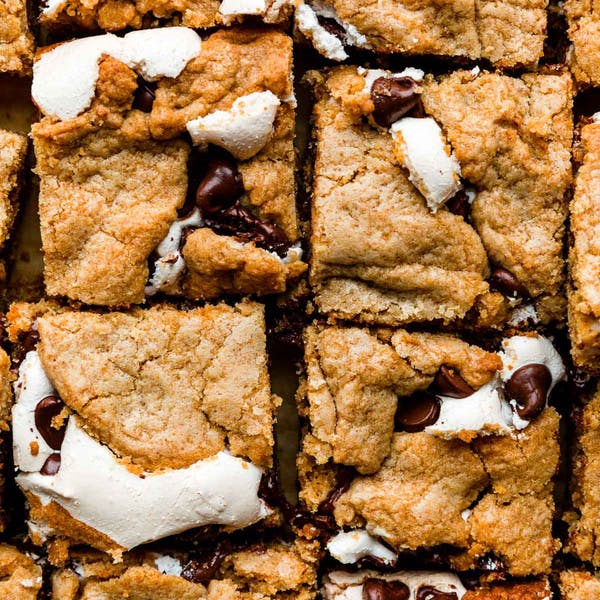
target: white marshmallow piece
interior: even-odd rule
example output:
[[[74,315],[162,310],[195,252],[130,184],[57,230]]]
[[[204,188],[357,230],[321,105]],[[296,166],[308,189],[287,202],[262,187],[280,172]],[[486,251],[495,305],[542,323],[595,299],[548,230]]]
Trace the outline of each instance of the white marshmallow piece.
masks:
[[[40,470],[49,456],[55,452],[45,441],[37,429],[35,423],[35,409],[38,403],[47,396],[56,395],[54,388],[44,370],[37,352],[31,350],[26,355],[19,368],[19,375],[14,387],[16,401],[12,408],[13,449],[15,464],[24,471],[36,471]],[[32,446],[37,448],[37,454],[32,454]]]
[[[244,15],[250,15],[259,16],[264,14],[267,9],[267,4],[266,0],[223,0],[220,5],[219,12],[222,16],[228,17],[232,17]],[[223,20],[226,22],[229,20],[225,19]]]
[[[181,27],[170,27],[132,32],[121,38],[111,34],[89,37],[65,43],[43,54],[33,67],[32,98],[43,114],[65,120],[73,118],[85,111],[92,102],[99,73],[99,60],[105,54],[123,62],[149,80],[155,80],[161,77],[177,77],[189,61],[200,54],[201,39],[193,30]]]
[[[371,557],[378,558],[388,564],[393,564],[398,556],[395,553],[375,539],[364,529],[358,529],[348,532],[340,532],[329,540],[327,544],[327,548],[329,552],[335,559],[344,564],[353,564],[366,557]]]
[[[342,61],[348,58],[342,42],[338,37],[329,32],[323,27],[319,23],[316,12],[306,3],[303,3],[296,9],[294,18],[296,27],[305,37],[311,41],[315,49],[321,54],[327,58],[337,61]]]
[[[63,7],[67,0],[46,0],[44,8],[42,10],[42,14],[46,16],[50,16],[57,12],[57,11]]]
[[[230,110],[224,111],[220,110],[198,118],[187,123],[187,129],[190,134],[195,145],[203,147],[210,143],[220,146],[228,151],[239,160],[246,160],[258,153],[266,144],[273,130],[273,125],[280,101],[271,91],[251,93],[236,99]]]
[[[452,153],[441,129],[433,118],[419,118],[405,117],[394,123],[390,129],[394,140],[394,151],[398,161],[409,171],[409,179],[425,198],[428,206],[435,213],[445,202],[456,194],[461,188],[460,178],[461,174],[460,165]]]
[[[61,450],[61,464],[57,474],[49,476],[37,472],[21,473],[15,478],[21,488],[38,496],[44,506],[54,501],[76,519],[106,535],[117,544],[127,549],[196,527],[213,524],[239,528],[248,526],[266,517],[270,510],[257,495],[263,471],[253,464],[222,451],[207,459],[198,461],[188,467],[140,476],[129,471],[108,448],[87,434],[74,416],[70,416]]]
[[[148,81],[155,81],[163,77],[175,78],[182,72],[190,60],[200,55],[201,39],[194,30],[184,27],[165,27],[129,32],[123,39],[123,61]]]

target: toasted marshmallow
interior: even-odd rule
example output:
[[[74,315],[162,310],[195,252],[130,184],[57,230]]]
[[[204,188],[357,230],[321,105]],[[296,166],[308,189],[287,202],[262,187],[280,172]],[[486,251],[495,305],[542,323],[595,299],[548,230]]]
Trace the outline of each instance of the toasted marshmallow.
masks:
[[[237,158],[241,160],[245,160],[255,155],[264,147],[273,131],[273,125],[280,101],[271,91],[252,93],[241,97],[234,101],[231,109],[225,111],[219,110],[193,120],[187,123],[187,129],[191,136],[194,143],[202,148],[211,143],[224,148]]]
[[[344,61],[348,56],[340,39],[322,27],[318,20],[316,12],[307,4],[303,3],[295,10],[295,23],[297,28],[307,38],[311,41],[315,49],[321,54],[327,58],[337,61]]]
[[[461,174],[460,165],[452,153],[441,129],[433,118],[419,118],[405,117],[394,123],[390,129],[394,140],[394,152],[399,163],[409,171],[409,179],[425,198],[430,209],[435,212],[449,199],[457,193],[462,187],[460,181]]]
[[[365,557],[372,557],[377,558],[388,564],[393,564],[398,556],[395,553],[375,539],[364,529],[358,529],[348,532],[341,532],[334,536],[328,541],[327,546],[328,551],[335,559],[344,564],[353,564]]]

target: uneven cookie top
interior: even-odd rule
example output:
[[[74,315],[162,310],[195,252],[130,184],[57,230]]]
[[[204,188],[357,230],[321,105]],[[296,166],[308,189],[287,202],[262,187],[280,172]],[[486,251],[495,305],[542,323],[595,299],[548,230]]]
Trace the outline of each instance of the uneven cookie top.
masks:
[[[138,0],[132,2],[113,2],[105,0],[82,1],[78,0],[46,0],[40,16],[40,21],[51,28],[71,28],[78,27],[93,30],[98,28],[108,31],[114,31],[130,28],[138,28],[151,26],[156,22],[171,22],[194,28],[205,28],[239,22],[248,17],[261,19],[266,23],[275,23],[284,22],[289,16],[295,2],[288,0]]]
[[[36,600],[39,592],[42,586],[42,569],[28,556],[18,551],[16,548],[4,543],[0,545],[0,593],[5,598],[13,600]]]
[[[296,11],[296,26],[311,39],[318,50],[330,58],[341,60],[347,57],[344,46],[367,48],[386,53],[394,52],[487,59],[499,66],[533,65],[542,57],[546,28],[546,0],[517,1],[505,0],[493,4],[458,0],[442,4],[431,1],[416,3],[408,1],[339,0],[319,1],[312,0]],[[335,48],[334,39],[337,38],[340,49]],[[327,39],[326,33],[335,36],[333,40]],[[311,15],[316,23],[311,27]],[[325,27],[333,22],[337,27]]]
[[[99,314],[75,312],[40,317],[37,322],[40,339],[38,350],[43,367],[65,404],[82,418],[88,428],[115,451],[146,469],[180,468],[229,447],[235,455],[247,457],[258,464],[268,465],[271,461],[273,411],[276,403],[271,395],[266,362],[263,311],[259,305],[246,303],[233,308],[224,305],[212,306],[186,311],[160,307],[126,313]]]
[[[17,210],[17,198],[19,187],[20,175],[23,168],[27,149],[27,138],[22,135],[0,129],[0,247],[4,246],[10,233]]]
[[[600,390],[596,390],[588,399],[585,406],[575,411],[575,422],[577,426],[577,437],[572,462],[573,471],[571,476],[572,500],[577,513],[570,527],[569,536],[569,549],[582,560],[589,561],[596,565],[600,565],[600,553],[596,545],[596,540],[600,527],[600,494],[598,490],[597,481],[600,471]]]
[[[599,85],[600,81],[600,44],[599,40],[600,28],[600,19],[598,15],[598,5],[596,0],[568,0],[563,4],[569,26],[568,35],[572,45],[567,55],[570,68],[577,81],[583,84]]]
[[[22,0],[5,0],[0,5],[0,71],[20,75],[26,75],[30,73],[34,50],[34,40],[28,26],[26,2]]]
[[[600,311],[600,290],[598,283],[600,276],[600,245],[598,241],[600,232],[600,219],[598,215],[598,194],[600,190],[600,124],[591,123],[584,126],[581,131],[581,140],[584,152],[583,161],[577,173],[575,189],[570,209],[571,215],[571,231],[573,242],[569,255],[571,283],[569,291],[569,324],[572,346],[572,356],[578,366],[591,372],[600,371],[600,333],[599,329]]]
[[[301,261],[296,215],[294,171],[294,106],[291,78],[291,39],[278,31],[249,29],[216,32],[203,41],[190,28],[160,28],[132,32],[123,37],[109,35],[92,37],[48,49],[36,63],[34,71],[34,99],[49,113],[33,127],[38,173],[41,179],[40,208],[45,260],[45,283],[49,295],[63,295],[91,304],[127,306],[159,292],[206,300],[224,294],[270,294],[285,291],[288,280],[298,277],[306,267]],[[242,136],[237,126],[230,132],[229,118],[237,105],[239,118],[245,119],[251,98],[272,98],[272,110],[259,144],[253,143],[254,129]],[[197,149],[193,151],[181,137],[192,124]],[[178,219],[177,214],[187,198],[197,204],[192,212]],[[163,38],[170,50],[168,60],[152,49]],[[70,71],[85,70],[78,85],[68,83]],[[227,165],[214,172],[213,163],[224,158]],[[238,183],[228,187],[224,167]],[[185,44],[177,42],[178,30],[185,34]],[[218,235],[197,232],[206,226]],[[198,244],[198,237],[209,238],[210,244]],[[238,161],[236,148],[245,150]]]
[[[565,303],[560,293],[565,274],[562,244],[567,207],[565,193],[571,181],[570,147],[572,138],[571,85],[568,75],[526,75],[519,79],[476,70],[459,72],[436,79],[410,68],[400,73],[342,67],[312,77],[318,100],[314,114],[316,129],[316,151],[313,187],[313,218],[311,279],[320,309],[327,313],[368,322],[393,323],[441,318],[447,321],[478,313],[482,321],[504,321],[509,314],[512,324],[543,320],[561,319]],[[434,184],[433,173],[418,164],[420,150],[411,149],[404,124],[435,122],[439,125],[463,176],[458,189],[465,187],[441,207],[418,181],[424,175]]]
[[[594,600],[600,593],[600,581],[591,574],[584,571],[571,570],[560,573],[560,588],[565,600]]]

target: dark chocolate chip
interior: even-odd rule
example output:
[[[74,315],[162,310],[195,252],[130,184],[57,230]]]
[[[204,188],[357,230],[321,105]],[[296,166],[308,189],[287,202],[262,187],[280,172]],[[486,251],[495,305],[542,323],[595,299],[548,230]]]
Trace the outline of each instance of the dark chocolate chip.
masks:
[[[196,203],[204,215],[213,215],[232,206],[239,197],[243,194],[244,190],[242,179],[234,160],[219,156],[210,160],[206,173],[199,184],[196,193]]]
[[[489,553],[483,556],[482,556],[477,559],[477,566],[480,570],[484,571],[489,572],[501,573],[506,571],[506,567],[503,561],[492,553]]]
[[[55,450],[59,450],[62,444],[64,438],[66,427],[66,420],[60,428],[55,428],[52,424],[53,418],[60,414],[64,407],[62,400],[56,396],[47,396],[38,402],[35,409],[35,425],[42,437],[51,448]]]
[[[535,363],[526,365],[516,370],[505,385],[505,390],[507,397],[511,400],[515,400],[517,404],[516,411],[521,418],[528,420],[533,419],[541,413],[545,406],[547,398],[547,394],[552,382],[552,376],[548,368],[542,364]]]
[[[399,119],[407,115],[421,104],[421,99],[420,95],[417,91],[417,83],[412,79],[407,77],[393,78],[380,77],[374,81],[371,90],[371,98],[374,105],[373,118],[378,125],[387,128]]]
[[[23,349],[26,353],[35,349],[40,338],[39,333],[37,329],[37,324],[34,324],[30,330],[26,334],[21,344]]]
[[[332,515],[334,511],[335,504],[339,499],[349,488],[356,475],[355,471],[350,468],[343,468],[337,473],[336,483],[325,500],[319,505],[318,510],[321,514]]]
[[[317,15],[317,19],[322,28],[339,39],[340,41],[344,42],[346,37],[346,32],[343,26],[339,23],[333,18],[327,17],[321,15]]]
[[[418,588],[416,596],[416,600],[458,600],[458,594],[454,592],[444,592],[439,590],[432,586],[427,585],[423,585]]]
[[[461,189],[451,198],[445,203],[446,208],[452,213],[462,217],[466,220],[469,214],[470,210],[470,205],[469,198],[465,190]]]
[[[218,543],[214,548],[197,559],[191,560],[183,567],[181,575],[185,579],[194,583],[198,583],[210,581],[214,577],[226,558],[232,553],[233,549],[229,541],[225,540]]]
[[[58,453],[54,453],[49,455],[42,467],[40,471],[40,474],[50,476],[55,475],[59,471],[61,463],[61,455]]]
[[[156,85],[147,82],[139,77],[138,82],[138,87],[135,93],[134,98],[133,107],[138,109],[146,113],[151,113],[155,97],[155,93]]]
[[[363,600],[407,600],[410,596],[410,591],[407,585],[399,581],[387,581],[379,579],[371,578],[364,581],[362,594]]]
[[[435,391],[441,395],[456,398],[464,398],[469,396],[474,393],[474,389],[470,387],[457,371],[445,365],[442,365],[436,375],[434,381],[434,385]]]
[[[409,432],[416,432],[424,430],[426,427],[435,423],[439,417],[440,411],[440,400],[433,394],[426,392],[417,392],[410,397],[400,399],[395,417],[396,428]]]
[[[511,298],[521,298],[525,299],[529,297],[529,293],[525,286],[519,281],[515,275],[508,270],[501,267],[496,267],[491,274],[489,283],[492,290],[497,291]]]

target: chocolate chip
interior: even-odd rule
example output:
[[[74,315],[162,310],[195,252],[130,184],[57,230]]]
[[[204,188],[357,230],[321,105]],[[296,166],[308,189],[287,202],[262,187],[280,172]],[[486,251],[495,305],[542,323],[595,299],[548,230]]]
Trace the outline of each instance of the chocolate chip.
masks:
[[[232,206],[205,219],[205,224],[219,234],[233,236],[243,242],[253,242],[258,246],[284,257],[291,244],[284,231],[275,224],[267,223],[259,219],[247,208],[238,201]]]
[[[61,465],[61,455],[58,453],[53,453],[48,456],[41,469],[40,472],[43,475],[51,476],[56,474],[59,470]]]
[[[210,581],[214,577],[226,558],[232,553],[233,549],[229,541],[225,540],[218,543],[212,550],[207,552],[199,558],[190,561],[183,567],[181,575],[183,578],[194,583],[198,583]]]
[[[35,425],[42,437],[51,448],[55,450],[59,450],[62,444],[64,438],[66,427],[66,421],[57,429],[52,424],[53,418],[60,414],[65,406],[61,399],[56,396],[47,396],[38,402],[35,409]]]
[[[407,600],[410,596],[410,591],[407,585],[399,581],[387,581],[379,579],[371,578],[364,581],[362,594],[363,600]]]
[[[321,502],[317,510],[322,514],[333,515],[335,504],[339,499],[349,488],[356,475],[355,471],[350,468],[342,468],[338,473],[336,479],[336,483],[325,500]]]
[[[434,395],[427,392],[417,392],[410,397],[400,399],[395,417],[396,428],[409,432],[418,432],[435,423],[439,417],[440,411],[440,400]]]
[[[525,286],[519,281],[515,275],[508,270],[501,267],[497,267],[492,271],[489,282],[491,289],[512,298],[521,298],[525,299],[529,297],[529,293]]]
[[[492,553],[489,553],[482,556],[477,559],[477,566],[480,570],[488,572],[506,572],[506,567],[503,561]]]
[[[421,97],[417,90],[417,84],[413,79],[406,77],[392,78],[380,77],[374,81],[371,90],[371,96],[374,106],[373,117],[376,123],[381,126],[387,128],[399,119],[407,115],[413,110],[421,107]]]
[[[23,349],[26,353],[35,349],[40,338],[36,322],[32,327],[26,334],[21,344]]]
[[[419,587],[416,596],[416,600],[458,600],[458,594],[454,592],[445,592],[438,590],[431,586],[427,585],[423,585]]]
[[[470,205],[469,198],[467,194],[464,189],[461,189],[451,198],[445,203],[446,208],[452,213],[462,217],[466,220],[469,214],[470,210]]]
[[[146,113],[151,113],[155,97],[156,84],[151,84],[140,78],[138,78],[138,87],[134,95],[133,108],[136,108]]]
[[[508,398],[517,402],[517,413],[523,419],[529,420],[534,418],[540,414],[545,406],[547,398],[547,394],[552,382],[552,376],[549,370],[545,365],[536,363],[526,365],[516,370],[505,385],[505,391]]]
[[[321,15],[317,15],[318,24],[329,33],[337,37],[340,41],[344,42],[346,37],[346,32],[343,26],[339,23],[334,18],[326,17]]]
[[[226,157],[219,156],[210,160],[206,173],[199,184],[196,193],[196,203],[204,215],[213,215],[232,206],[235,202],[244,192],[243,182],[235,161]]]
[[[435,391],[441,395],[456,398],[464,398],[469,396],[474,393],[474,389],[470,387],[457,371],[445,365],[442,365],[436,375],[434,381],[434,385]]]

